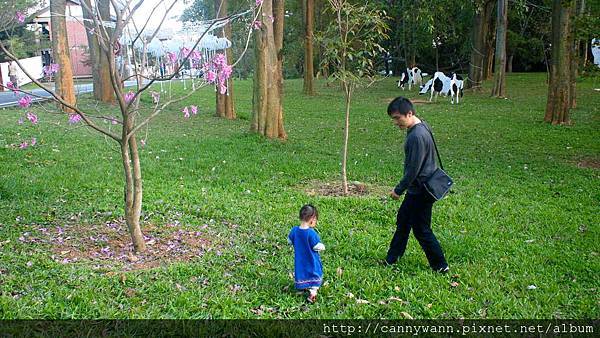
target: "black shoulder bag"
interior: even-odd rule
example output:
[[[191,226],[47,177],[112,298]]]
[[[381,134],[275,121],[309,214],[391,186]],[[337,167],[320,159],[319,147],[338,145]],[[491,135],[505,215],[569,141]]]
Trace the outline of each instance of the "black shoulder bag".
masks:
[[[443,170],[443,166],[441,158],[439,154],[435,140],[431,131],[427,124],[423,122],[425,127],[431,135],[434,145],[438,160],[441,168],[437,168],[426,180],[423,184],[425,189],[436,201],[440,200],[445,197],[448,193],[450,189],[453,184],[452,178]]]

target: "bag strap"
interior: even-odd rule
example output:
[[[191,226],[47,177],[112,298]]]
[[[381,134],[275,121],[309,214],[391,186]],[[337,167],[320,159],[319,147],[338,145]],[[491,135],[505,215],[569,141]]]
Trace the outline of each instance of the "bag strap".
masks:
[[[432,138],[437,156],[438,160],[440,164],[441,169],[444,170],[444,169],[440,155],[436,144],[435,139],[427,123],[422,119],[421,120],[424,126],[430,134]]]

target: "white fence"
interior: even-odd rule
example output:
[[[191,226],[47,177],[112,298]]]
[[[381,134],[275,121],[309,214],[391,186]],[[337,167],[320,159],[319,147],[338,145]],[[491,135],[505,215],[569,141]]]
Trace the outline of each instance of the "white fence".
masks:
[[[30,58],[20,59],[19,61],[29,74],[37,79],[43,78],[43,65],[41,56],[36,56]],[[8,73],[8,68],[9,62],[0,63],[0,73],[2,76],[1,81],[4,86],[10,81]],[[28,83],[32,82],[30,78],[17,66],[17,70],[18,85],[21,86]]]

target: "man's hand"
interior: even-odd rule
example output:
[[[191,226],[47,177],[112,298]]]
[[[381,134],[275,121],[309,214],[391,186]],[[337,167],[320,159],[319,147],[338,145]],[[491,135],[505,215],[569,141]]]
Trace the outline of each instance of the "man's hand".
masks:
[[[390,197],[395,200],[398,200],[400,197],[400,195],[396,194],[394,190],[393,189],[390,193]]]

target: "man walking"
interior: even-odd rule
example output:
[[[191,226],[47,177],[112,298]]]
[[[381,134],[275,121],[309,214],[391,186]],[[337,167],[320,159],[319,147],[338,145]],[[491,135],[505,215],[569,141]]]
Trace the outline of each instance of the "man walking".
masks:
[[[397,97],[388,106],[387,113],[392,119],[393,123],[401,129],[408,129],[404,147],[405,152],[404,175],[400,182],[390,193],[391,197],[396,200],[406,191],[406,195],[398,211],[396,222],[397,228],[390,244],[385,263],[389,265],[396,263],[398,259],[402,257],[405,251],[411,229],[427,257],[430,266],[435,272],[447,273],[449,268],[440,245],[432,231],[431,226],[432,206],[435,201],[423,187],[421,182],[425,182],[430,175],[436,170],[437,166],[435,162],[435,149],[429,127],[416,116],[414,106],[407,98]]]

